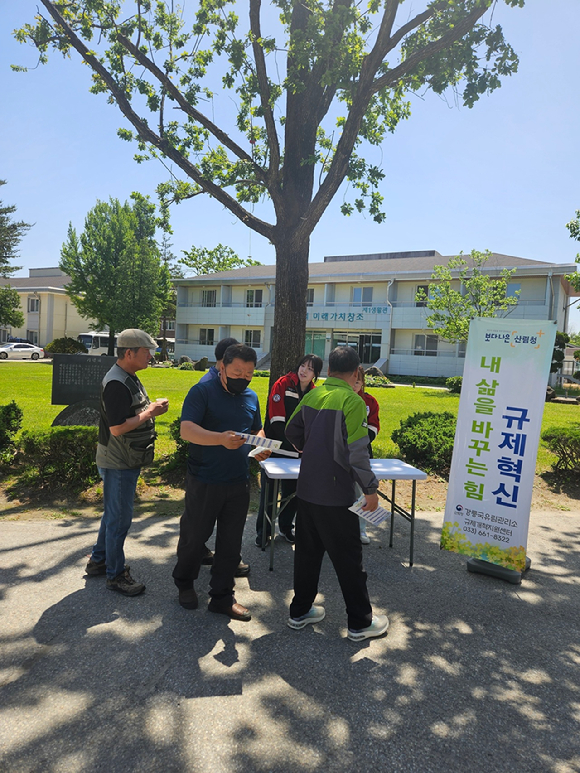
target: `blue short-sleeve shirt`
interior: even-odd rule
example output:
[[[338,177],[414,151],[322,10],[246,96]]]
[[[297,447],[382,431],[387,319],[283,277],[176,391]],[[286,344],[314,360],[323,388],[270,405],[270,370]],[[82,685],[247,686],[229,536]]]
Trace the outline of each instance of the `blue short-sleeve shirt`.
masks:
[[[247,433],[257,433],[262,427],[259,401],[255,392],[248,388],[238,395],[231,394],[224,389],[220,379],[212,379],[193,386],[186,397],[182,408],[181,421],[190,421],[210,431],[223,432],[228,430]],[[247,480],[249,476],[248,454],[250,447],[247,443],[235,450],[230,450],[220,446],[205,446],[189,443],[188,472],[197,479],[207,484],[236,483]]]

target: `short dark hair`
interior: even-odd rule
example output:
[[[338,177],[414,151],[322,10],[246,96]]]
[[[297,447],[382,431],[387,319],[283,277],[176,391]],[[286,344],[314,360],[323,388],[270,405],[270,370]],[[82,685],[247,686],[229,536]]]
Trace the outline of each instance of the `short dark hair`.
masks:
[[[334,373],[343,374],[354,372],[360,365],[360,359],[356,351],[351,346],[340,346],[332,350],[329,356],[329,376]]]
[[[216,361],[222,360],[225,352],[228,347],[239,343],[238,340],[232,337],[228,337],[220,340],[217,344],[215,348],[215,355]]]
[[[257,362],[257,356],[254,349],[244,344],[237,343],[228,347],[225,351],[222,358],[223,365],[225,366],[229,364],[235,359],[240,359],[244,362],[252,362],[255,366]]]
[[[126,352],[130,350],[134,352],[136,355],[138,352],[140,347],[117,347],[117,359],[121,360],[125,358]]]
[[[320,374],[323,366],[323,362],[321,358],[316,355],[311,353],[303,356],[299,361],[294,371],[297,375],[298,370],[300,366],[308,362],[314,372],[314,380],[316,381]]]

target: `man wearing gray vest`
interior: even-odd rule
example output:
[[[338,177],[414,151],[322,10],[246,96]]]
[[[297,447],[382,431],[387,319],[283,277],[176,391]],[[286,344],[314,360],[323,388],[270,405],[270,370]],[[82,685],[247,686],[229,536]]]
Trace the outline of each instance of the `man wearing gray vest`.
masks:
[[[126,329],[117,336],[117,361],[104,377],[101,387],[99,432],[96,461],[103,483],[104,510],[97,540],[86,568],[87,575],[107,575],[107,588],[129,596],[139,595],[146,587],[134,581],[125,565],[124,542],[132,522],[134,497],[141,466],[151,463],[154,454],[155,428],[155,417],[168,411],[168,399],[160,398],[151,404],[145,389],[135,373],[147,368],[150,358],[155,354],[156,342],[148,333],[138,329]]]

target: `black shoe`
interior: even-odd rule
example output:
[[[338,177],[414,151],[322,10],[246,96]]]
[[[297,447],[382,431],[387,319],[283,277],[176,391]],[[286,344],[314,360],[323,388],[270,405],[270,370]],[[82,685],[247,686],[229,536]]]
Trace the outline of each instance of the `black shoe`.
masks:
[[[234,573],[234,577],[244,577],[250,575],[250,565],[243,562],[241,559]]]
[[[188,589],[179,589],[179,603],[183,608],[192,610],[198,608],[198,598],[196,592],[194,588]]]
[[[201,560],[201,564],[204,565],[211,566],[213,563],[214,553],[206,546],[204,546],[204,553]]]
[[[294,531],[291,527],[289,530],[285,532],[281,530],[280,529],[280,534],[287,542],[291,544],[295,544],[295,538]]]
[[[208,610],[211,612],[228,616],[232,619],[247,622],[251,620],[251,615],[249,610],[236,602],[229,605],[223,605],[213,599],[208,603]]]
[[[257,535],[255,542],[256,546],[261,549],[262,549],[262,537],[261,535]],[[265,547],[269,545],[270,541],[270,537],[267,537],[265,543]]]

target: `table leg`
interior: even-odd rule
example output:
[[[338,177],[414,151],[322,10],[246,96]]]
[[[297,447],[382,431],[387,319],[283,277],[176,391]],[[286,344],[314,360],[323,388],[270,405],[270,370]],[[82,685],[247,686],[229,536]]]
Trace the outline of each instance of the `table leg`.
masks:
[[[391,508],[390,536],[389,547],[393,548],[394,521],[395,519],[395,505],[396,483],[395,479],[392,480],[391,495]]]
[[[274,562],[274,553],[275,527],[279,514],[279,508],[278,501],[280,485],[280,479],[274,479],[274,488],[271,511],[272,515],[271,524],[270,551],[270,563],[269,570],[273,572]]]
[[[410,542],[410,566],[413,566],[414,550],[414,541],[415,519],[416,490],[416,480],[412,480],[412,485],[411,515]]]
[[[262,543],[261,547],[262,551],[265,551],[267,536],[267,525],[270,521],[268,514],[269,499],[272,493],[273,481],[269,478],[265,472],[263,474],[266,481],[265,485],[266,487],[265,491],[263,512],[262,517],[263,521],[262,536]]]

